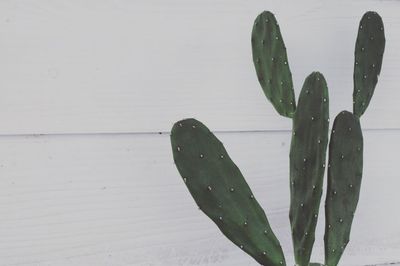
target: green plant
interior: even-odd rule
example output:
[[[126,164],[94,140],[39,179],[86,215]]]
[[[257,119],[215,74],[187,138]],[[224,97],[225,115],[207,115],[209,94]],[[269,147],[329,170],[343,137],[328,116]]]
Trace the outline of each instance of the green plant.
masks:
[[[265,11],[255,19],[251,38],[254,63],[258,79],[265,94],[279,114],[293,119],[293,126],[290,153],[290,209],[289,213],[296,265],[303,266],[316,266],[321,264],[310,262],[323,187],[329,126],[329,101],[327,84],[322,74],[314,71],[306,78],[296,107],[292,78],[287,58],[286,50],[276,18],[271,12]],[[223,234],[262,265],[286,265],[282,249],[270,226],[264,211],[255,198],[239,169],[230,158],[222,144],[205,125],[194,119],[185,119],[175,123],[171,132],[171,142],[175,164],[185,183],[198,206],[219,228]],[[375,12],[367,12],[362,18],[356,43],[354,71],[353,113],[344,110],[338,114],[334,122],[329,143],[328,182],[325,209],[326,222],[325,231],[325,266],[336,266],[349,240],[350,231],[359,196],[362,174],[363,139],[359,119],[366,109],[371,99],[380,73],[385,42],[383,24],[379,15]]]

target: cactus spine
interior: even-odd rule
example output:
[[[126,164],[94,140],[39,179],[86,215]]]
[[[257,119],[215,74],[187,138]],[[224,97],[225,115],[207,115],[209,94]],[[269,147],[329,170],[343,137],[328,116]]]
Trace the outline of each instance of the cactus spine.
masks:
[[[363,139],[359,119],[369,105],[380,73],[385,42],[382,18],[375,12],[367,12],[361,19],[355,52],[353,106],[353,113],[343,111],[335,118],[329,146],[328,182],[325,209],[326,226],[325,231],[325,264],[309,263],[315,237],[315,233],[322,190],[328,139],[329,117],[329,101],[327,84],[322,74],[315,71],[306,78],[296,107],[292,78],[287,58],[286,50],[275,15],[268,11],[263,11],[255,20],[251,39],[254,64],[259,82],[266,96],[280,115],[293,118],[293,128],[290,152],[290,184],[291,200],[289,213],[296,264],[298,266],[336,266],[340,259],[348,242],[352,223],[359,197],[362,176],[363,154]],[[171,131],[171,142],[175,164],[190,192],[199,207],[219,228],[224,235],[262,265],[273,266],[285,265],[285,259],[279,242],[272,231],[264,211],[255,198],[239,169],[230,158],[222,144],[205,125],[194,119],[187,119],[176,122]]]

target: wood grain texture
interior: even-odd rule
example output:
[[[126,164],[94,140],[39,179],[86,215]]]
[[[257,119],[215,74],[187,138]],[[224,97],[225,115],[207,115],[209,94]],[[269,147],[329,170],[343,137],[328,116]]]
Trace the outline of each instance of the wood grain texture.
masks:
[[[196,117],[216,130],[263,130],[290,129],[290,120],[279,117],[264,96],[257,80],[251,57],[250,35],[253,21],[257,14],[266,9],[273,11],[279,20],[287,48],[297,96],[306,75],[317,69],[324,74],[329,84],[332,116],[343,109],[351,109],[354,50],[358,24],[363,13],[368,10],[377,10],[384,19],[387,41],[382,72],[375,94],[364,118],[363,125],[367,128],[400,128],[398,116],[400,112],[398,82],[400,55],[400,18],[398,14],[400,3],[396,1],[355,0],[351,1],[255,1],[197,1],[175,0],[166,2],[161,0],[143,1],[116,0],[88,1],[21,1],[5,0],[0,2],[0,86],[1,90],[0,105],[0,134],[110,132],[143,132],[168,131],[175,120],[187,117]]]
[[[183,183],[173,163],[168,135],[125,134],[95,135],[77,136],[13,136],[0,138],[0,167],[1,171],[0,216],[0,265],[14,266],[19,265],[95,265],[100,266],[139,265],[154,266],[177,265],[213,265],[226,266],[257,265],[253,260],[223,237],[216,227],[197,207]],[[365,163],[363,184],[359,206],[355,218],[350,243],[343,257],[342,265],[351,266],[400,261],[400,215],[397,211],[400,198],[398,191],[398,171],[396,154],[400,147],[398,131],[378,131],[364,131],[365,145]],[[289,265],[293,265],[288,214],[289,199],[288,164],[290,132],[275,133],[233,133],[217,134],[236,163],[241,169],[259,202],[265,209],[271,223],[284,248]],[[317,240],[313,258],[320,261],[323,256],[323,215],[321,215],[317,228]]]

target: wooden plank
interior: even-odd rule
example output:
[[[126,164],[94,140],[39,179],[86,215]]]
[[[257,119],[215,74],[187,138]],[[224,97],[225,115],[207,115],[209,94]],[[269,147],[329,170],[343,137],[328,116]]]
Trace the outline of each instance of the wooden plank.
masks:
[[[287,47],[297,96],[306,75],[315,70],[325,73],[330,89],[332,116],[343,109],[351,109],[353,53],[359,19],[365,10],[378,10],[383,17],[386,27],[387,43],[382,74],[375,94],[363,125],[368,128],[400,128],[398,79],[400,56],[400,19],[398,12],[400,5],[399,1],[348,1],[338,4],[333,1],[251,1],[195,1],[175,0],[166,2],[161,0],[143,1],[52,1],[48,0],[23,2],[7,0],[0,2],[0,86],[1,90],[0,107],[1,134],[101,132],[145,132],[168,131],[174,121],[184,117],[198,117],[217,130],[244,130],[287,129],[291,127],[291,121],[278,116],[264,96],[257,81],[251,58],[250,34],[254,17],[264,9],[270,9],[277,15]]]
[[[256,265],[254,261],[223,237],[214,224],[198,210],[183,183],[173,163],[168,135],[112,134],[108,135],[0,137],[0,148],[1,189],[0,198],[0,264],[9,266],[18,265],[115,265],[231,265],[235,266]],[[400,261],[400,224],[398,183],[397,152],[400,148],[397,131],[378,131],[365,131],[365,162],[363,186],[359,207],[354,222],[351,241],[343,257],[342,265],[355,266]],[[293,265],[288,216],[289,193],[288,188],[288,156],[290,141],[290,133],[234,133],[218,134],[232,157],[241,169],[255,195],[265,209],[271,223],[285,250],[289,265]],[[323,256],[323,216],[321,212],[314,259],[319,261]]]

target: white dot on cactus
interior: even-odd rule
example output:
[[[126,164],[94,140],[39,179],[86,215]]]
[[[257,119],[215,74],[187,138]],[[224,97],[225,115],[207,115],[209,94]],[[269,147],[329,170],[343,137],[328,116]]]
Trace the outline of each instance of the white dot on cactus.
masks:
[[[321,80],[319,79],[321,78],[317,77],[317,81]]]
[[[258,59],[257,57],[256,62],[259,63],[260,61],[259,57]]]
[[[284,101],[281,99],[278,101],[281,103]]]
[[[319,138],[317,142],[319,145],[321,142],[321,140]]]
[[[307,88],[306,93],[307,94],[309,94],[309,90]]]
[[[334,189],[333,194],[336,195],[337,193],[336,189],[335,191]]]
[[[296,132],[294,130],[293,135],[294,136],[296,136]]]
[[[357,151],[361,151],[361,148],[359,147],[357,147]]]
[[[280,261],[280,264],[283,265],[283,261]]]
[[[211,191],[213,189],[211,188],[213,187],[209,186],[207,187],[208,191]]]
[[[293,102],[291,100],[290,105],[293,105]]]
[[[380,30],[383,31],[383,27],[381,27]]]
[[[277,40],[280,38],[277,36],[274,38]]]
[[[331,227],[331,225],[329,223],[328,226],[329,230]]]
[[[325,163],[324,164],[323,162],[322,167],[325,168]]]
[[[202,154],[199,155],[200,158],[204,158],[204,155]]]
[[[182,123],[177,124],[180,126],[178,127],[182,127],[183,126]]]
[[[375,68],[375,64],[372,64],[372,67]]]
[[[234,188],[232,188],[234,187],[230,188],[230,192],[234,192]]]
[[[304,207],[304,203],[301,203],[300,206],[303,207]]]
[[[344,155],[342,154],[340,158],[343,159],[344,159]]]
[[[250,196],[251,199],[254,199],[254,195],[252,193]]]
[[[314,191],[316,188],[316,186],[314,185],[312,187]]]
[[[222,215],[221,217],[220,215],[219,220],[221,220],[222,222],[223,218]]]
[[[330,122],[330,118],[329,119],[328,117],[327,122]]]
[[[332,249],[332,252],[335,253],[335,249]]]
[[[366,79],[367,77],[367,75],[364,75],[363,78]]]
[[[267,253],[264,251],[261,253],[265,256]]]
[[[314,214],[314,217],[317,218],[318,216],[318,214]]]
[[[308,160],[305,158],[303,158],[303,162],[306,162]]]
[[[371,35],[370,40],[374,40],[374,37],[372,36]]]
[[[224,155],[221,154],[220,157],[222,160],[224,157]]]
[[[192,128],[195,129],[196,127],[196,125],[192,125]]]
[[[360,29],[364,28],[362,27],[364,26],[360,25]]]
[[[335,130],[332,130],[332,134],[336,133],[335,132]]]
[[[178,152],[181,151],[181,150],[180,146],[177,146],[177,150]]]
[[[325,98],[324,97],[323,102],[326,102],[328,100]]]
[[[332,165],[328,164],[328,168],[332,167],[330,166]]]
[[[268,234],[268,231],[266,230],[264,230],[264,234]]]
[[[370,16],[368,16],[367,18],[369,21],[370,17]]]
[[[348,186],[351,188],[354,186],[351,184]]]
[[[296,183],[293,181],[291,181],[291,185],[294,185]]]
[[[343,219],[341,217],[339,220],[340,223],[343,223]]]
[[[187,177],[183,178],[183,180],[186,184],[187,181],[187,178],[185,178]]]
[[[284,61],[284,64],[287,65],[287,61]]]
[[[273,57],[272,56],[271,61],[274,61],[276,59]]]
[[[311,117],[311,120],[314,121],[316,119],[313,117]]]
[[[353,129],[350,127],[347,129],[350,131]]]
[[[365,102],[362,102],[362,106],[365,106]]]
[[[363,47],[362,46],[361,51],[364,51],[366,49]]]
[[[245,226],[249,225],[248,224],[246,220],[243,224]]]
[[[268,23],[270,21],[267,19],[264,21]]]
[[[243,249],[244,248],[243,245],[240,245],[240,248]]]
[[[305,236],[308,236],[308,232],[305,232]]]
[[[355,61],[355,64],[358,65],[358,61]]]

